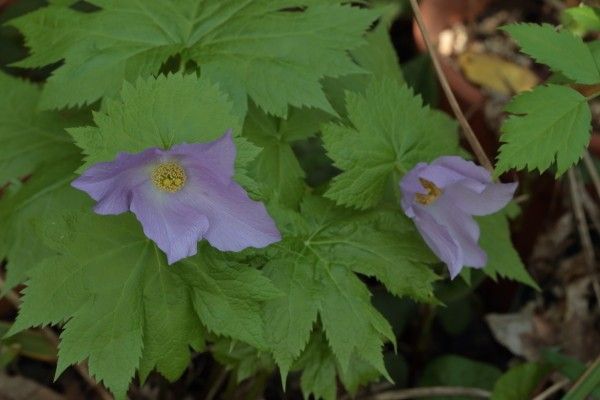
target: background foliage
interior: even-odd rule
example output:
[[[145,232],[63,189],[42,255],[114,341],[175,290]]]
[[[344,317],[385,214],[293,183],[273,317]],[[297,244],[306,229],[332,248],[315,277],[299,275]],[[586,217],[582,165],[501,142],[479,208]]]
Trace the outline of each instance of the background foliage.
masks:
[[[406,82],[388,33],[391,6],[377,2],[360,6],[332,0],[237,0],[224,2],[189,0],[89,0],[81,2],[55,0],[8,22],[24,36],[28,55],[0,74],[0,187],[5,186],[0,202],[0,259],[7,260],[4,293],[20,284],[26,285],[20,312],[7,337],[37,326],[62,327],[56,377],[71,365],[87,360],[90,374],[122,400],[135,376],[142,385],[154,370],[173,382],[183,374],[196,352],[207,352],[236,373],[237,381],[277,369],[284,387],[290,373],[299,374],[303,395],[330,400],[339,397],[337,382],[350,394],[371,381],[402,379],[403,358],[385,356],[397,349],[402,328],[396,321],[403,308],[455,306],[452,294],[489,277],[511,279],[539,290],[512,244],[507,211],[478,219],[489,262],[482,272],[466,270],[452,285],[444,281],[448,275],[399,208],[398,180],[417,163],[452,154],[468,156],[459,146],[458,124],[446,114],[429,106]],[[146,148],[213,140],[231,127],[237,147],[236,180],[268,207],[285,239],[265,249],[224,254],[201,242],[198,255],[171,266],[130,214],[107,217],[93,214],[89,198],[69,185],[78,173],[98,162],[111,160],[120,152],[138,152]],[[575,90],[574,84],[600,85],[600,47],[598,41],[584,42],[577,32],[548,25],[518,24],[504,27],[525,52],[557,74],[553,82],[516,96],[505,110],[512,115],[503,123],[497,174],[514,168],[563,173],[580,159],[589,139],[592,119],[587,97]],[[551,361],[525,364],[503,374],[497,367],[449,354],[427,364],[419,384],[469,386],[493,391],[493,399],[522,399],[528,397],[551,368]],[[13,72],[43,68],[51,73],[47,80],[35,84]],[[383,297],[398,307],[391,312],[375,303]],[[457,320],[448,313],[447,329],[460,331]],[[564,14],[573,22],[578,14]]]

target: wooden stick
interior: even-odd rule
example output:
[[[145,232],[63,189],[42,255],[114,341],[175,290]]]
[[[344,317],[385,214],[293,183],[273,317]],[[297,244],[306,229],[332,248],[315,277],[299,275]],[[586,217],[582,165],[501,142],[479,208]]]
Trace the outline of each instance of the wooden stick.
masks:
[[[489,391],[477,388],[459,387],[424,387],[420,388],[414,388],[380,393],[369,398],[373,400],[407,400],[415,398],[435,397],[458,396],[462,396],[480,399],[488,399],[492,396]]]
[[[414,13],[416,21],[418,25],[433,63],[437,75],[443,90],[456,117],[470,146],[481,165],[491,172],[494,170],[493,166],[461,109],[455,96],[443,72],[436,48],[433,44],[424,23],[421,12],[416,0],[409,0]]]
[[[567,379],[562,379],[564,380],[559,381],[545,390],[534,398],[533,400],[545,400],[551,397],[552,395],[568,385],[571,382]]]
[[[600,176],[592,158],[587,150],[584,153],[583,158],[585,166],[588,172],[592,182],[597,195],[600,200]]]
[[[577,177],[575,167],[573,167],[568,170],[568,179],[571,201],[572,199],[573,210],[585,258],[585,261],[590,274],[595,295],[599,304],[600,302],[600,284],[597,278],[595,269],[595,253],[588,226],[583,206],[583,202],[581,196],[580,191],[584,190]]]

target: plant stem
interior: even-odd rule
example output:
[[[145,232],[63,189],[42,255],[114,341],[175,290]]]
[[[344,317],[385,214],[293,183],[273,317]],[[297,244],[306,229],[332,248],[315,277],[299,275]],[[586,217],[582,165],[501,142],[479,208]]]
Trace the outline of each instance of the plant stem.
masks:
[[[590,274],[595,295],[598,303],[600,304],[600,286],[595,269],[595,254],[583,206],[582,198],[580,192],[585,189],[580,184],[574,166],[568,170],[568,180],[573,210],[585,258],[585,261]]]
[[[416,388],[393,391],[381,393],[370,397],[373,400],[407,400],[415,398],[436,397],[458,396],[462,396],[481,399],[488,399],[492,396],[489,391],[477,388],[457,387],[423,387],[421,388]]]
[[[545,390],[534,398],[533,400],[545,400],[549,398],[555,393],[557,392],[568,385],[570,381],[568,379],[564,379],[564,380],[559,381]]]
[[[431,58],[439,80],[443,90],[456,117],[462,128],[464,135],[480,164],[492,173],[494,169],[482,146],[466,118],[443,72],[436,48],[433,44],[426,28],[424,22],[417,0],[409,0],[414,13],[416,21],[420,30]]]
[[[600,356],[598,356],[594,362],[587,369],[581,377],[579,378],[575,384],[563,398],[563,400],[577,400],[585,398],[596,388],[600,379]]]
[[[600,199],[600,175],[597,170],[592,158],[586,149],[583,156],[584,163],[587,170],[592,181],[594,188],[599,199]]]

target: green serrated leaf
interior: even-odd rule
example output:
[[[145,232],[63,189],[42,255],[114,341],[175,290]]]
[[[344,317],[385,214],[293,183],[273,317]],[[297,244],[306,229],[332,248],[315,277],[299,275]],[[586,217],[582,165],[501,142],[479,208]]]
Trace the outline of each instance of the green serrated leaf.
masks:
[[[388,79],[372,81],[364,95],[347,93],[347,107],[353,127],[331,124],[325,126],[323,130],[323,140],[329,156],[343,172],[334,179],[325,195],[339,204],[365,209],[376,205],[381,199],[387,187],[397,186],[400,175],[408,171],[418,162],[426,162],[445,154],[452,154],[458,152],[458,137],[456,133],[456,124],[446,115],[423,106],[420,97],[414,96],[410,88]]]
[[[348,369],[352,355],[356,354],[375,368],[383,375],[390,379],[384,364],[382,354],[382,337],[395,344],[395,337],[389,324],[381,314],[375,310],[370,301],[371,295],[363,283],[353,274],[344,267],[340,266],[334,266],[320,277],[322,282],[320,313],[327,339],[344,372]],[[352,340],[348,341],[348,335],[352,335]],[[363,321],[359,325],[358,321]]]
[[[412,297],[422,301],[433,301],[432,285],[437,277],[426,264],[433,260],[431,253],[422,244],[409,221],[394,231],[380,225],[380,216],[339,208],[329,201],[315,197],[307,197],[301,204],[301,215],[291,211],[272,210],[287,239],[274,247],[265,272],[286,296],[267,303],[265,307],[265,317],[270,323],[267,333],[276,360],[284,377],[309,340],[312,328],[319,315],[328,341],[343,373],[351,374],[348,369],[354,356],[386,376],[381,350],[384,339],[394,342],[394,336],[388,323],[371,304],[369,291],[354,273],[372,276],[380,280],[396,295]]]
[[[264,192],[268,192],[277,197],[281,203],[293,207],[297,206],[305,190],[304,178],[305,174],[298,161],[291,145],[295,141],[306,139],[314,136],[319,130],[320,124],[331,119],[329,115],[319,110],[305,108],[301,109],[292,108],[286,120],[268,115],[251,103],[244,125],[244,135],[261,149],[256,159],[249,167],[253,176],[261,183]]]
[[[183,67],[189,61],[197,63],[203,75],[218,83],[236,102],[236,108],[244,113],[247,94],[258,105],[269,113],[286,116],[288,105],[314,107],[333,112],[320,87],[319,80],[326,76],[338,76],[361,71],[347,55],[347,51],[361,44],[361,36],[378,14],[373,11],[340,5],[339,1],[317,2],[310,0],[272,0],[216,2],[187,0],[170,1],[166,6],[161,0],[142,1],[132,0],[95,0],[90,2],[102,9],[92,13],[75,12],[59,5],[47,7],[18,19],[12,23],[24,32],[33,57],[21,64],[28,67],[46,65],[64,59],[65,63],[56,70],[44,89],[43,106],[49,108],[89,104],[103,97],[117,94],[122,82],[157,74],[168,57],[178,56]],[[331,24],[331,15],[336,15],[336,24]]]
[[[305,400],[312,395],[316,399],[336,399],[337,387],[336,373],[347,390],[353,397],[361,385],[376,381],[380,378],[380,372],[355,354],[346,370],[342,369],[336,359],[322,332],[315,332],[303,353],[294,365],[293,370],[302,370],[301,381],[301,387]]]
[[[563,26],[579,36],[584,36],[588,33],[593,32],[600,31],[600,7],[595,7],[584,5],[583,3],[579,5],[580,6],[567,8],[561,12],[561,19]]]
[[[227,338],[218,337],[212,347],[212,355],[222,364],[234,370],[237,383],[239,383],[246,379],[256,375],[261,372],[266,371],[271,372],[274,368],[274,361],[270,355],[242,342],[237,342]]]
[[[68,0],[52,1],[48,7],[33,11],[10,21],[8,24],[20,30],[24,37],[26,46],[31,50],[28,57],[13,64],[17,67],[28,68],[36,68],[58,62],[65,57],[67,50],[76,43],[82,30],[82,24],[81,13],[69,8]]]
[[[435,359],[427,365],[419,382],[420,386],[452,386],[471,387],[485,389],[489,390],[493,388],[495,383],[500,377],[502,373],[499,369],[489,364],[471,360],[460,356],[452,355],[446,355]],[[427,397],[428,400],[469,400],[469,397],[459,396],[438,396],[434,397]]]
[[[585,84],[594,84],[600,82],[600,68],[596,62],[590,50],[580,37],[566,30],[558,30],[554,26],[547,24],[542,25],[521,23],[503,27],[518,43],[524,52],[530,55],[537,61],[551,67],[555,72],[559,72],[578,83]]]
[[[192,297],[194,307],[206,327],[212,332],[246,342],[259,349],[266,349],[267,345],[264,339],[264,329],[261,314],[261,306],[264,301],[276,299],[282,294],[271,282],[256,270],[240,265],[229,263],[223,255],[209,249],[208,246],[204,246],[199,255],[190,260],[181,262],[187,267],[177,270],[185,282],[193,288]],[[202,262],[202,269],[197,266],[198,262]]]
[[[492,215],[477,218],[481,233],[479,244],[485,251],[488,258],[488,262],[483,270],[485,274],[495,280],[498,276],[518,281],[538,290],[541,290],[528,272],[515,249],[511,240],[509,223],[503,211]]]
[[[556,162],[557,170],[557,176],[562,175],[568,168],[579,160],[588,144],[591,128],[591,113],[587,103],[587,99],[576,91],[568,87],[555,85],[539,86],[532,91],[524,93],[516,97],[508,105],[506,110],[513,114],[503,123],[501,140],[504,144],[500,148],[496,169],[498,175],[512,168],[544,171]]]
[[[396,81],[401,84],[404,83],[404,79],[396,51],[391,41],[388,25],[381,23],[378,26],[366,35],[366,43],[358,48],[354,49],[351,53],[356,62],[370,73],[368,78],[382,79],[386,77]]]
[[[283,259],[270,261],[265,268],[264,272],[285,296],[266,303],[264,310],[265,320],[269,320],[269,328],[266,332],[266,338],[272,350],[276,361],[279,367],[284,382],[293,363],[308,343],[313,325],[317,318],[318,312],[318,304],[315,300],[318,295],[319,287],[313,276],[314,270],[303,263],[307,260],[303,257],[296,260],[289,260]]]
[[[31,173],[41,163],[62,157],[63,149],[68,147],[72,141],[64,130],[65,122],[56,112],[41,112],[37,110],[40,94],[39,89],[33,84],[10,76],[0,72],[0,129],[0,187],[4,186],[9,180],[22,178]]]
[[[73,173],[81,163],[77,148],[73,145],[63,146],[64,158],[58,159],[51,163],[41,165],[38,169],[33,171],[33,176],[19,189],[0,198],[0,218],[2,225],[0,232],[0,259],[7,259],[7,270],[5,291],[25,281],[28,277],[29,270],[37,266],[39,262],[48,256],[55,253],[40,240],[36,240],[38,236],[36,227],[45,219],[53,216],[57,209],[77,209],[82,206],[89,204],[89,199],[85,194],[70,187],[70,183],[77,176]]]
[[[88,358],[90,373],[105,384],[119,399],[124,399],[131,378],[139,367],[142,379],[154,368],[169,378],[176,379],[189,363],[189,347],[201,348],[205,331],[200,322],[210,330],[256,345],[262,344],[263,326],[260,309],[263,302],[278,295],[277,290],[256,270],[234,264],[227,265],[227,260],[206,245],[197,256],[168,267],[165,256],[146,238],[132,214],[110,217],[79,212],[47,218],[43,231],[47,245],[60,254],[45,260],[43,264],[32,272],[18,317],[10,333],[14,333],[31,326],[51,324],[67,321],[61,337],[57,375],[69,365]]]
[[[72,128],[68,130],[86,155],[84,169],[98,162],[112,161],[119,152],[137,153],[151,147],[168,148],[175,144],[212,141],[224,134],[229,129],[233,129],[235,137],[241,134],[241,117],[233,114],[232,105],[216,86],[204,79],[199,79],[194,75],[177,74],[137,81],[136,85],[124,84],[120,99],[108,101],[103,111],[94,114],[95,127]],[[237,141],[236,145],[248,143]]]
[[[546,365],[538,363],[525,363],[511,369],[500,377],[494,386],[491,400],[519,400],[531,398],[532,393],[538,385],[541,379],[549,372],[550,368]]]
[[[335,400],[337,391],[336,376],[336,360],[322,335],[315,334],[298,364],[303,368],[300,384],[305,400],[308,400],[311,395],[317,400],[321,399],[326,400]]]

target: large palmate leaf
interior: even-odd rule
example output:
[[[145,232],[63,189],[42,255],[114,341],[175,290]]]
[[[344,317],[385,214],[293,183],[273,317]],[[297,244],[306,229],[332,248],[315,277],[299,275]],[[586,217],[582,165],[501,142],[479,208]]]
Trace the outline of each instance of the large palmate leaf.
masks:
[[[458,139],[455,123],[443,113],[424,107],[420,98],[414,95],[408,87],[388,78],[372,81],[364,95],[348,93],[346,97],[347,108],[352,127],[333,123],[325,126],[323,131],[326,150],[336,166],[344,172],[335,178],[325,195],[340,204],[361,208],[372,207],[378,203],[386,190],[395,189],[401,176],[409,170],[417,163],[430,161],[442,155],[455,154],[458,150]]]
[[[81,162],[81,158],[76,147],[70,144],[63,147],[64,157],[42,165],[37,169],[33,171],[33,176],[18,188],[14,188],[0,197],[0,255],[0,259],[7,259],[6,291],[27,279],[29,270],[36,267],[38,263],[49,255],[54,254],[37,236],[37,225],[45,219],[50,217],[59,209],[77,208],[85,204],[89,204],[89,200],[86,195],[70,187],[70,183],[76,176],[74,172],[79,166]]]
[[[346,371],[342,370],[322,332],[315,332],[311,337],[310,341],[303,353],[294,365],[293,370],[302,370],[300,385],[305,397],[313,395],[315,399],[334,400],[338,398],[337,381],[337,375],[346,389],[350,394],[354,395],[360,385],[379,380],[380,372],[356,356],[353,357]]]
[[[203,75],[216,82],[232,96],[240,110],[244,110],[247,94],[265,111],[282,116],[286,114],[288,105],[317,107],[332,112],[318,81],[325,76],[337,76],[360,71],[348,56],[347,51],[361,44],[361,35],[377,16],[376,12],[341,5],[339,1],[289,0],[238,0],[217,2],[206,0],[92,0],[100,11],[89,13],[77,12],[63,6],[53,5],[15,20],[13,24],[24,33],[32,56],[17,65],[35,67],[65,60],[49,80],[44,92],[43,105],[49,108],[72,106],[93,102],[107,95],[114,95],[120,88],[123,80],[134,81],[137,77],[156,74],[169,57],[177,56],[182,68],[195,62]]]
[[[136,85],[124,84],[119,100],[109,100],[102,111],[94,114],[95,127],[74,128],[69,130],[77,145],[82,148],[85,155],[86,167],[99,162],[111,161],[121,152],[136,153],[152,147],[169,148],[175,144],[213,141],[230,129],[238,139],[238,150],[243,139],[239,139],[241,128],[241,117],[234,114],[231,102],[217,87],[205,79],[199,79],[194,75],[176,74],[137,81]]]
[[[140,79],[133,85],[126,83],[123,88],[119,99],[107,101],[104,110],[94,114],[95,126],[68,129],[85,155],[85,162],[80,171],[98,162],[112,161],[121,152],[136,153],[154,147],[167,149],[176,144],[206,142],[215,140],[231,129],[236,147],[236,179],[250,191],[255,192],[255,183],[247,177],[246,170],[247,166],[256,156],[260,149],[241,136],[242,117],[234,112],[230,100],[217,87],[204,78],[199,79],[194,75],[175,74],[144,80]]]
[[[144,378],[154,367],[169,378],[176,379],[189,363],[189,347],[201,348],[205,329],[249,343],[258,348],[265,348],[261,310],[261,302],[278,296],[278,291],[257,271],[228,261],[208,246],[202,248],[199,255],[169,267],[164,256],[144,235],[132,215],[108,217],[79,212],[50,217],[41,231],[47,245],[59,254],[45,260],[40,267],[31,272],[31,276],[17,320],[11,331],[16,332],[31,326],[51,324],[67,321],[61,337],[57,375],[69,365],[88,359],[90,373],[111,389],[117,398],[123,399],[136,368]]]
[[[264,191],[278,196],[281,203],[291,206],[297,205],[305,190],[304,178],[305,174],[292,148],[293,142],[309,138],[315,135],[319,131],[321,123],[330,120],[330,116],[322,111],[313,109],[291,109],[286,120],[268,115],[255,106],[251,105],[245,121],[244,130],[244,136],[262,149],[250,166],[252,175],[262,186]]]
[[[21,178],[31,173],[39,164],[49,160],[62,157],[62,149],[68,147],[72,141],[64,130],[66,123],[56,112],[41,112],[37,110],[41,91],[35,85],[10,76],[0,72],[0,187],[10,180]]]
[[[285,296],[266,303],[265,316],[270,322],[267,337],[284,377],[309,340],[313,325],[319,315],[330,346],[343,371],[347,371],[352,357],[356,356],[385,375],[381,352],[382,338],[393,340],[393,335],[387,322],[371,305],[369,292],[355,273],[376,277],[398,296],[409,296],[422,301],[432,301],[432,284],[436,276],[425,263],[433,261],[432,255],[423,245],[408,221],[404,220],[404,226],[393,232],[378,224],[378,217],[337,208],[331,201],[308,196],[302,203],[302,215],[280,212],[278,220],[283,225],[285,241],[275,246],[265,272]]]

